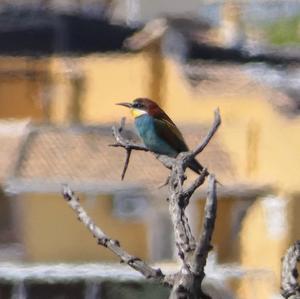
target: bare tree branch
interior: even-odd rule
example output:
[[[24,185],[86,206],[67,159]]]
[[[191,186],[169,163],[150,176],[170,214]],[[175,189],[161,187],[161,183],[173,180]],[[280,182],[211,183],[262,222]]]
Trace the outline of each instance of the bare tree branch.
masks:
[[[127,155],[126,160],[122,174],[122,179],[124,178],[130,159],[130,155],[132,150],[145,151],[149,151],[149,149],[144,146],[134,143],[122,136],[122,132],[125,127],[125,120],[124,116],[118,129],[114,125],[112,129],[113,130],[113,134],[116,140],[116,143],[109,146],[118,147],[123,147],[127,151]],[[183,161],[184,170],[188,163],[193,159],[200,153],[203,151],[215,134],[221,124],[221,118],[220,113],[218,108],[214,112],[214,122],[207,135],[204,139],[193,151],[185,153],[180,153]],[[163,155],[159,155],[155,154],[156,158],[167,168],[171,169],[174,164],[174,158]]]
[[[74,211],[77,215],[78,219],[82,222],[93,235],[97,240],[99,245],[101,245],[107,248],[120,258],[121,262],[128,264],[131,267],[142,274],[145,278],[152,279],[160,283],[170,286],[172,286],[173,280],[172,276],[168,276],[164,275],[160,269],[155,269],[146,264],[146,263],[137,257],[131,255],[124,250],[120,245],[119,241],[114,240],[109,237],[95,224],[82,207],[79,202],[79,199],[77,198],[69,187],[65,185],[62,192],[64,197],[68,203],[68,204]]]
[[[209,251],[212,249],[211,241],[215,223],[217,208],[216,181],[214,175],[209,175],[208,179],[209,179],[208,195],[205,207],[205,213],[203,225],[202,232],[201,236],[194,253],[193,272],[199,274],[204,273],[204,269]]]
[[[131,155],[132,150],[130,149],[126,149],[126,158],[123,170],[121,176],[121,180],[123,180],[125,176],[129,163]]]
[[[121,134],[124,131],[125,127],[126,119],[124,116],[121,120],[120,125],[118,128],[114,126],[112,127],[113,135],[115,138],[117,142],[118,143],[112,144],[109,146],[118,147],[122,147],[126,149],[136,150],[143,151],[149,151],[149,149],[139,144],[134,143],[127,139]]]
[[[183,196],[185,202],[185,206],[187,206],[191,197],[196,190],[197,189],[204,183],[206,176],[207,178],[208,172],[206,168],[204,168],[201,173],[195,180],[191,185],[190,187],[185,190],[182,196]]]
[[[214,113],[214,121],[207,135],[201,143],[191,152],[180,153],[176,158],[155,154],[156,158],[167,168],[172,169],[168,180],[169,192],[168,201],[169,199],[169,209],[174,229],[175,241],[177,245],[179,255],[183,261],[183,264],[189,264],[188,259],[196,247],[195,237],[192,234],[188,220],[185,214],[185,209],[189,202],[189,199],[198,187],[203,184],[208,173],[205,168],[201,174],[190,187],[184,190],[183,186],[186,178],[185,174],[185,170],[190,161],[196,157],[208,144],[215,134],[221,123],[221,119],[219,109],[216,109]],[[128,166],[131,150],[145,150],[145,148],[135,144],[122,136],[122,131],[124,130],[125,122],[124,117],[119,128],[113,127],[113,134],[117,142],[114,146],[123,147],[127,152],[127,157],[123,172],[124,176]]]
[[[207,135],[203,141],[192,151],[192,158],[194,158],[200,153],[203,151],[210,141],[215,134],[221,124],[221,118],[219,108],[217,108],[214,112],[214,122]]]
[[[127,118],[123,117],[120,124],[119,128],[116,128],[114,125],[112,129],[113,130],[113,134],[117,142],[118,143],[112,144],[109,146],[116,147],[121,147],[125,148],[126,152],[126,158],[123,170],[121,175],[121,179],[123,180],[125,176],[129,163],[131,155],[132,150],[149,151],[146,147],[136,144],[130,143],[130,141],[124,138],[121,133],[124,130],[125,126],[126,119]]]
[[[204,269],[208,254],[212,247],[210,243],[213,233],[216,216],[217,203],[216,188],[216,181],[213,175],[209,175],[208,195],[205,207],[205,214],[201,236],[188,265],[185,261],[185,263],[181,270],[181,275],[178,275],[173,286],[169,299],[191,298],[211,299],[208,295],[203,292],[201,287],[205,274]]]
[[[296,299],[300,299],[300,288],[298,278],[297,264],[300,260],[300,240],[299,240],[287,250],[285,255],[282,261],[281,284],[281,293],[283,297],[287,299],[290,298]]]
[[[221,123],[221,119],[219,109],[216,108],[214,121],[212,126],[204,140],[192,152],[180,153],[173,164],[169,182],[169,208],[174,228],[175,241],[179,249],[179,256],[185,259],[184,264],[186,263],[191,264],[187,261],[190,257],[190,253],[193,252],[196,246],[194,237],[192,234],[189,224],[188,219],[185,214],[185,209],[189,202],[189,199],[198,187],[203,184],[208,173],[204,168],[201,174],[187,190],[182,189],[185,179],[185,169],[191,159],[194,159],[208,144],[217,131]]]
[[[183,260],[183,264],[188,263],[188,257],[195,248],[196,244],[189,225],[187,216],[185,214],[185,207],[183,195],[184,192],[183,185],[186,178],[184,173],[182,155],[180,154],[176,159],[173,164],[170,176],[169,183],[169,209],[174,230],[175,243],[176,243],[178,250],[179,257]]]
[[[97,239],[99,244],[106,247],[120,257],[121,261],[126,263],[146,277],[167,285],[173,288],[169,299],[177,299],[181,298],[192,299],[207,299],[210,297],[203,293],[201,287],[202,281],[205,275],[204,270],[208,253],[212,247],[210,243],[214,227],[217,206],[216,201],[216,181],[213,175],[209,175],[209,189],[207,201],[205,209],[205,215],[202,234],[197,244],[191,230],[185,211],[191,197],[197,188],[201,186],[208,175],[208,171],[205,167],[202,172],[189,187],[185,188],[184,185],[186,178],[185,171],[190,161],[196,157],[208,144],[216,132],[221,123],[221,119],[218,108],[215,112],[215,116],[213,124],[207,135],[204,139],[193,151],[181,153],[175,158],[170,157],[153,153],[160,162],[171,171],[167,181],[169,210],[173,225],[175,240],[179,256],[182,262],[180,271],[172,275],[165,276],[160,269],[154,269],[139,259],[129,254],[121,248],[119,242],[111,239],[99,228],[95,225],[82,208],[71,190],[66,186],[63,193],[70,206],[76,213],[78,217]],[[115,147],[123,147],[127,153],[126,159],[122,175],[123,180],[129,163],[132,150],[150,151],[145,147],[132,142],[124,136],[125,119],[123,118],[119,128],[113,127],[113,134],[116,140]]]

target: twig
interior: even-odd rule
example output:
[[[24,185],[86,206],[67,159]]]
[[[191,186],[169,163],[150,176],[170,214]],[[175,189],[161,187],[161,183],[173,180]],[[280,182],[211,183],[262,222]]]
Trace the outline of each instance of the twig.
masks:
[[[121,134],[125,127],[125,118],[123,117],[120,124],[119,128],[113,126],[112,131],[113,129],[113,134],[117,142],[115,144],[111,144],[110,146],[117,147],[123,147],[127,152],[126,160],[122,174],[122,179],[124,178],[130,159],[130,155],[132,150],[145,151],[149,151],[149,149],[144,146],[137,144],[132,142],[127,139]],[[218,108],[214,112],[214,122],[207,135],[204,139],[193,151],[185,153],[181,153],[178,158],[181,158],[184,169],[192,159],[194,159],[199,153],[203,151],[215,134],[221,124],[221,118],[220,113]],[[156,158],[167,168],[171,169],[174,164],[175,159],[164,155],[155,154]]]
[[[214,120],[213,124],[204,140],[195,148],[192,152],[191,158],[195,158],[199,153],[203,151],[210,141],[215,134],[221,124],[221,118],[219,108],[217,108],[214,112]]]
[[[187,190],[183,191],[183,185],[185,178],[184,172],[186,167],[190,161],[196,157],[208,144],[217,131],[221,123],[221,119],[219,109],[216,109],[214,113],[214,122],[207,135],[204,139],[193,151],[185,153],[180,153],[173,164],[173,165],[170,177],[172,178],[169,185],[169,208],[174,228],[175,238],[176,242],[181,249],[180,256],[189,259],[190,253],[193,252],[196,246],[194,237],[192,234],[189,223],[184,211],[189,202],[190,198],[197,188],[203,184],[208,173],[205,168],[201,174]],[[207,233],[205,231],[206,227],[204,227],[203,233]],[[192,267],[193,262],[188,262]],[[208,234],[213,232],[213,228]],[[206,261],[207,254],[205,258]]]
[[[158,189],[160,189],[168,185],[169,184],[170,176],[170,174],[165,181],[165,182],[158,186]]]
[[[169,196],[168,194],[169,202],[169,209],[174,230],[174,235],[177,246],[179,248],[178,253],[183,262],[183,265],[188,264],[188,260],[190,255],[194,250],[196,245],[195,240],[190,228],[187,216],[185,214],[185,205],[183,195],[184,192],[183,185],[186,178],[184,171],[184,153],[180,153],[175,160],[172,167],[169,182]]]
[[[132,150],[133,149],[126,149],[126,158],[124,166],[121,177],[121,180],[123,180],[125,176],[129,163]]]
[[[185,170],[191,160],[202,151],[208,144],[216,132],[221,123],[221,119],[219,109],[216,109],[214,113],[214,121],[207,135],[201,143],[191,152],[181,153],[175,158],[170,157],[163,155],[159,155],[155,154],[156,158],[168,168],[172,170],[171,171],[168,182],[169,188],[169,209],[174,229],[175,241],[180,250],[177,251],[185,264],[190,255],[194,250],[196,246],[195,238],[192,234],[189,224],[188,219],[185,214],[185,208],[189,203],[189,199],[198,187],[203,184],[208,173],[205,168],[199,177],[198,177],[190,187],[184,190],[183,185],[186,178],[185,174]],[[127,156],[122,175],[122,179],[124,176],[129,162],[131,150],[148,150],[131,142],[121,135],[125,125],[125,119],[123,118],[119,128],[113,127],[113,134],[117,142],[114,146],[124,147],[127,152]]]
[[[113,240],[104,233],[92,220],[85,211],[80,204],[78,199],[67,185],[64,185],[62,193],[69,206],[70,206],[77,215],[78,219],[82,222],[93,235],[97,240],[99,245],[106,247],[119,257],[122,262],[127,264],[134,269],[142,274],[145,278],[152,279],[160,283],[170,286],[173,284],[172,277],[164,275],[160,269],[155,269],[146,264],[145,262],[138,258],[129,254],[122,248],[117,240]]]
[[[300,240],[297,241],[288,249],[282,261],[281,284],[281,293],[284,298],[289,299],[287,298],[299,299],[300,297],[300,288],[298,278],[297,264],[300,260]]]
[[[114,126],[112,128],[113,135],[115,138],[117,142],[118,143],[112,144],[109,146],[116,147],[122,147],[126,149],[129,149],[143,151],[149,151],[149,149],[144,146],[134,143],[124,137],[121,133],[124,131],[126,119],[124,116],[121,120],[120,125],[118,128]]]
[[[124,130],[125,126],[126,119],[127,118],[123,117],[120,124],[119,128],[116,128],[114,125],[112,129],[113,130],[113,134],[117,142],[118,143],[112,144],[109,146],[116,147],[121,147],[125,148],[126,152],[126,158],[123,170],[121,175],[121,179],[123,180],[125,176],[129,163],[131,155],[132,150],[149,151],[146,147],[136,144],[132,143],[128,140],[123,137],[121,133]]]
[[[207,199],[205,207],[205,215],[204,219],[202,232],[201,236],[194,253],[193,272],[199,275],[203,275],[200,273],[204,273],[204,269],[209,251],[212,249],[211,241],[215,223],[217,207],[216,181],[214,175],[209,175],[208,180],[209,180],[208,193]]]
[[[155,154],[156,158],[166,167],[171,170],[170,174],[167,181],[169,189],[168,195],[169,209],[174,229],[175,241],[182,264],[181,270],[177,274],[165,276],[160,269],[154,269],[149,266],[139,259],[130,255],[121,248],[119,243],[110,239],[95,225],[81,207],[71,191],[67,188],[64,192],[64,196],[79,218],[98,240],[98,243],[108,248],[122,259],[121,260],[147,277],[172,287],[170,298],[187,298],[185,299],[198,298],[206,299],[210,298],[202,292],[201,285],[202,281],[205,275],[204,268],[208,254],[212,247],[210,244],[215,223],[217,203],[216,202],[216,181],[213,175],[209,175],[209,191],[205,209],[205,217],[200,241],[196,244],[195,239],[191,231],[188,219],[185,213],[186,208],[192,195],[198,187],[203,184],[208,174],[206,167],[202,172],[188,188],[184,191],[184,183],[186,179],[185,171],[190,161],[196,157],[208,144],[216,132],[221,123],[221,117],[218,109],[216,109],[213,124],[207,135],[201,143],[191,152],[180,153],[176,158]],[[125,125],[124,117],[119,128],[113,127],[113,134],[117,142],[110,146],[122,147],[126,150],[127,154],[122,176],[124,178],[129,163],[132,150],[150,151],[146,147],[133,143],[122,135]]]
[[[188,256],[195,248],[195,240],[193,236],[188,222],[188,218],[186,217],[184,209],[176,202],[176,196],[169,196],[169,209],[174,230],[174,235],[177,246],[180,250],[178,250],[179,257],[183,260],[183,264],[187,263]]]
[[[184,191],[183,195],[182,195],[184,200],[185,206],[187,206],[191,197],[196,190],[197,189],[204,183],[206,176],[207,178],[208,172],[206,168],[204,168],[201,173],[191,185],[191,186]]]
[[[145,151],[145,152],[149,151],[146,147],[136,144],[131,143],[125,144],[121,144],[117,143],[115,144],[111,144],[108,146],[115,147],[122,147],[126,149],[136,150],[141,151]],[[119,134],[118,136],[120,136]]]

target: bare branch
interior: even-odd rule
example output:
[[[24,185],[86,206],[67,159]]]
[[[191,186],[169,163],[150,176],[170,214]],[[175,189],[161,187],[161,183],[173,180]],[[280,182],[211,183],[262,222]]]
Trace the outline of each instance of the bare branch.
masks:
[[[68,186],[64,186],[63,193],[64,197],[79,219],[88,229],[98,241],[98,244],[107,248],[121,259],[120,260],[139,272],[146,278],[154,280],[162,284],[173,287],[169,298],[176,299],[182,298],[191,299],[199,298],[204,299],[209,299],[210,297],[203,293],[201,286],[205,275],[204,270],[208,254],[212,247],[211,241],[216,215],[217,202],[216,193],[216,180],[214,176],[209,174],[205,167],[201,173],[196,179],[188,188],[184,189],[184,185],[186,178],[185,171],[189,164],[208,144],[216,132],[221,123],[221,118],[218,108],[215,112],[214,122],[207,135],[201,143],[192,151],[179,153],[176,158],[153,153],[160,162],[166,167],[171,170],[165,185],[168,185],[168,197],[169,209],[173,225],[175,241],[182,264],[181,268],[177,273],[169,275],[164,275],[160,269],[155,269],[150,266],[140,259],[126,252],[120,245],[118,241],[113,240],[102,231],[92,220],[87,214],[72,191]],[[198,243],[197,244],[191,230],[185,211],[194,192],[198,188],[203,184],[207,176],[209,177],[209,190],[205,208],[205,215],[203,229]],[[125,125],[125,118],[122,118],[120,126],[112,128],[116,143],[110,146],[124,148],[127,154],[122,175],[122,180],[126,173],[130,159],[133,150],[146,151],[150,151],[144,146],[136,143],[125,137],[124,131]]]
[[[108,146],[115,147],[122,147],[126,149],[142,151],[148,152],[149,150],[145,147],[144,146],[132,143],[124,144],[117,143],[115,144],[111,144]],[[120,134],[119,136],[121,136]]]
[[[132,150],[130,149],[126,149],[126,158],[124,166],[121,177],[121,180],[123,180],[125,176],[129,163]]]
[[[216,183],[214,175],[209,175],[208,180],[209,180],[208,193],[207,199],[205,207],[205,215],[204,219],[202,232],[194,254],[193,271],[196,274],[200,275],[204,272],[204,268],[206,264],[207,257],[209,252],[212,248],[211,241],[215,223],[217,207]]]
[[[146,263],[137,257],[133,256],[128,253],[121,247],[119,242],[110,238],[97,226],[82,207],[79,202],[79,200],[68,186],[64,185],[62,193],[69,206],[73,209],[78,218],[87,228],[93,235],[97,240],[99,245],[101,245],[107,248],[120,258],[121,262],[128,264],[131,267],[142,274],[145,278],[152,279],[160,283],[170,286],[172,286],[173,282],[172,276],[165,276],[160,269],[155,269],[146,264]]]
[[[112,144],[109,146],[118,147],[122,147],[128,150],[130,149],[133,150],[146,151],[146,152],[150,150],[144,146],[134,143],[127,139],[121,134],[125,127],[125,123],[126,119],[124,116],[121,120],[120,126],[118,128],[114,126],[112,127],[113,135],[115,138],[117,142],[116,144]]]
[[[210,141],[217,131],[219,127],[221,124],[221,118],[219,108],[217,108],[214,112],[214,120],[213,124],[204,140],[192,151],[192,155],[191,156],[192,158],[196,157],[199,153],[203,151]]]
[[[126,118],[122,117],[120,126],[117,129],[114,125],[112,129],[117,143],[109,145],[115,147],[122,147],[126,149],[127,153],[126,160],[122,174],[122,179],[124,178],[129,162],[130,158],[131,150],[146,151],[150,150],[144,146],[134,143],[127,139],[121,134],[125,127],[125,122]],[[196,157],[199,153],[203,151],[215,134],[221,124],[221,118],[220,113],[218,108],[214,112],[214,122],[207,135],[204,139],[193,151],[185,153],[181,153],[177,158],[181,158],[183,167],[183,171],[190,161]],[[171,169],[174,164],[176,159],[163,155],[155,154],[156,158],[167,168]]]
[[[189,227],[188,219],[185,214],[184,209],[181,208],[179,204],[175,203],[174,202],[174,197],[168,198],[170,199],[168,200],[172,202],[169,204],[169,210],[171,215],[171,219],[173,224],[175,239],[177,246],[180,250],[178,250],[179,255],[182,260],[183,260],[187,259],[189,254],[195,249],[195,240],[191,232],[190,225]]]
[[[190,161],[204,149],[213,137],[221,123],[221,118],[218,108],[215,112],[215,118],[213,124],[206,137],[200,145],[196,147],[196,149],[191,152],[184,153],[180,153],[172,164],[172,168],[169,183],[169,209],[174,229],[175,241],[179,249],[178,251],[179,255],[183,261],[183,265],[188,264],[189,266],[194,268],[195,261],[190,259],[190,255],[195,250],[196,244],[195,239],[191,231],[188,219],[185,214],[185,208],[189,203],[189,199],[198,187],[203,184],[208,173],[205,168],[202,173],[186,191],[183,190],[183,184],[186,178],[185,175],[185,169]],[[213,226],[211,231],[203,230],[202,238],[210,236],[209,243],[213,232]],[[212,185],[212,196],[214,199],[216,196],[215,185]],[[200,254],[206,247],[202,241],[204,248],[203,250],[202,248]],[[204,262],[206,261],[207,253],[205,256]],[[215,178],[213,183],[215,184]],[[202,273],[204,278],[204,272]]]
[[[133,143],[132,143],[128,140],[122,136],[121,132],[124,130],[125,126],[126,119],[127,118],[123,117],[120,124],[119,128],[116,128],[114,125],[112,129],[113,133],[113,134],[117,142],[118,143],[112,144],[109,146],[116,147],[121,147],[125,148],[126,152],[126,158],[123,170],[121,175],[121,179],[123,180],[125,176],[129,163],[131,155],[132,150],[149,151],[146,147]]]
[[[300,260],[300,240],[299,240],[287,250],[285,255],[282,261],[281,284],[281,293],[284,298],[289,299],[287,298],[300,299],[300,288],[298,278],[297,264]]]
[[[206,168],[204,168],[201,173],[192,184],[191,186],[184,191],[183,195],[182,195],[185,202],[185,206],[187,206],[191,197],[196,190],[197,189],[204,183],[205,179],[208,175],[208,172]]]
[[[186,178],[183,167],[184,160],[182,159],[183,155],[179,154],[175,160],[173,164],[170,176],[169,183],[169,209],[174,230],[175,241],[179,249],[178,253],[181,259],[183,260],[183,264],[187,263],[190,254],[194,251],[195,247],[195,240],[190,228],[187,217],[185,214],[185,204],[183,196],[182,196],[184,192],[183,188],[183,184]]]

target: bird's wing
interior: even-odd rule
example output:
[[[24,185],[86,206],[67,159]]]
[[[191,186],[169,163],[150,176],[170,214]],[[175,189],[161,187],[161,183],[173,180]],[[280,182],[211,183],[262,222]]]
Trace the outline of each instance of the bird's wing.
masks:
[[[188,148],[180,131],[179,130],[169,117],[165,117],[167,118],[154,118],[154,125],[157,135],[167,142],[170,146],[178,152],[181,152],[188,151]]]

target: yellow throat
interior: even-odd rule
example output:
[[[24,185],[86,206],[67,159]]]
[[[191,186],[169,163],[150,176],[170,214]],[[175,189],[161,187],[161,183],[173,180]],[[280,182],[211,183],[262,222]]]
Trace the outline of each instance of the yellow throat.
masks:
[[[144,114],[147,114],[147,112],[143,110],[134,108],[132,108],[131,111],[132,116],[135,118],[140,116]]]

